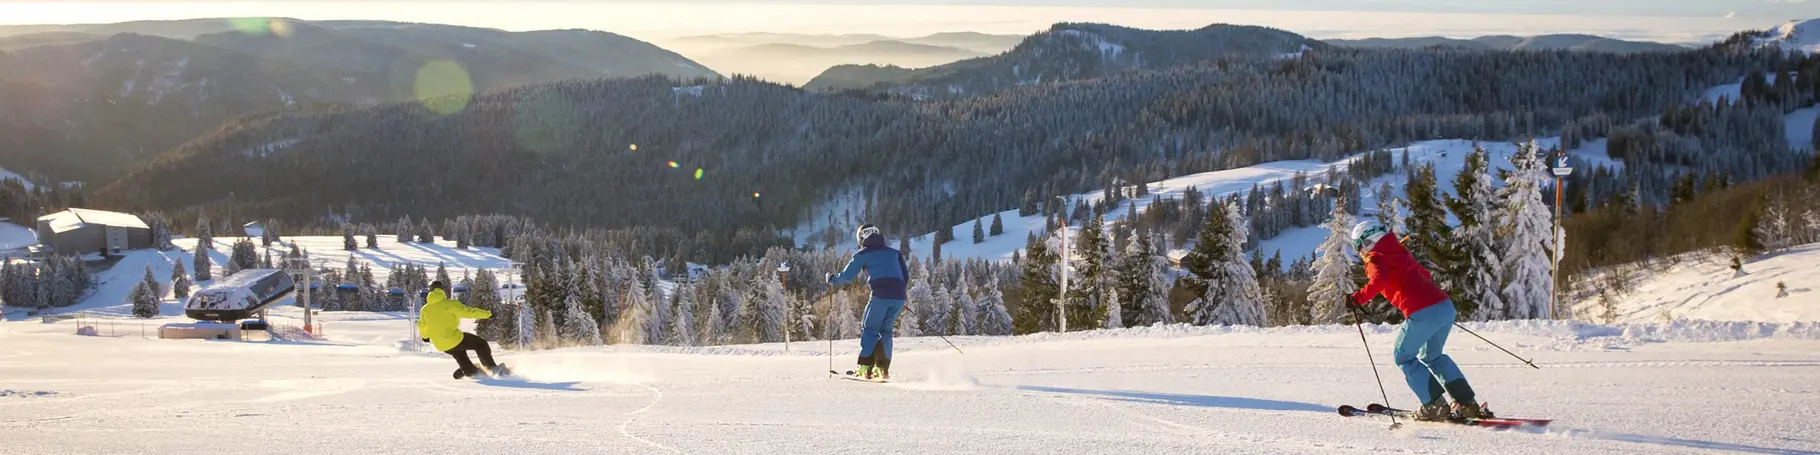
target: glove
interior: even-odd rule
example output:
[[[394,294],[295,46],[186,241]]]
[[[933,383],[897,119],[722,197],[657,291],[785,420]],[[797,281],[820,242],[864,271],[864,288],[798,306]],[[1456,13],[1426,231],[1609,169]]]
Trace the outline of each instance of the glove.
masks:
[[[832,283],[838,275],[837,273],[827,273],[825,276],[825,282]]]

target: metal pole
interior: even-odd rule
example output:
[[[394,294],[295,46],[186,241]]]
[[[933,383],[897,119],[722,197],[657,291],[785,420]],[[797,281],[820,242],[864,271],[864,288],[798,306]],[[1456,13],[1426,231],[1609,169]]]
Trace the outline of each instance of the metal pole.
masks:
[[[786,353],[790,352],[789,344],[791,340],[790,337],[791,315],[790,309],[791,305],[785,301],[786,318],[782,321],[783,325],[782,329],[784,337],[784,349]],[[777,270],[780,276],[780,289],[787,281],[787,273],[790,269],[788,263],[784,261]]]
[[[1061,276],[1060,283],[1060,293],[1057,300],[1058,322],[1058,333],[1065,333],[1067,329],[1066,307],[1068,286],[1069,268],[1068,219],[1068,201],[1066,197],[1058,196],[1063,202],[1060,209],[1061,215],[1061,260],[1059,267]]]
[[[1564,179],[1561,175],[1557,177],[1555,213],[1553,227],[1551,234],[1552,254],[1550,294],[1551,298],[1550,313],[1550,319],[1558,319],[1557,311],[1558,297],[1559,266],[1561,253],[1561,246],[1559,241],[1553,241],[1559,238],[1564,185]]]

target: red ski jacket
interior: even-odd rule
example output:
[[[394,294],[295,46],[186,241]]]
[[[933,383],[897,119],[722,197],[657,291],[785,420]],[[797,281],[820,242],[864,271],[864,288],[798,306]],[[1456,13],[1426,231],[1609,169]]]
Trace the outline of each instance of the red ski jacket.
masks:
[[[1435,284],[1429,272],[1420,265],[1393,232],[1385,235],[1364,257],[1365,267],[1368,283],[1358,292],[1352,296],[1355,305],[1362,305],[1381,294],[1406,316],[1441,302],[1449,300],[1449,296]]]

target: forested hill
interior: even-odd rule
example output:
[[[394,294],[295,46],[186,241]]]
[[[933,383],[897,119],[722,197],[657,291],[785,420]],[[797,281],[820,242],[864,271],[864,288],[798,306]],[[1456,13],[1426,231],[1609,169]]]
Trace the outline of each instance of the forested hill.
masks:
[[[1325,47],[1320,42],[1289,32],[1265,27],[1217,24],[1195,30],[1156,31],[1089,23],[1062,23],[1027,38],[1013,50],[997,56],[977,58],[923,69],[886,72],[857,70],[856,64],[832,67],[807,86],[825,90],[850,89],[874,89],[932,98],[986,95],[1021,86],[1096,78],[1120,71],[1138,69],[1159,70],[1194,64],[1220,58],[1266,58],[1297,54],[1305,49]]]
[[[449,93],[491,90],[564,79],[629,77],[658,74],[680,77],[718,77],[716,73],[684,57],[640,41],[610,33],[574,30],[518,32],[454,26],[367,21],[303,21],[283,19],[209,19],[184,21],[60,26],[0,26],[0,102],[9,107],[0,113],[0,167],[99,184],[119,176],[134,163],[192,139],[238,116],[314,103],[373,103]]]
[[[926,232],[1017,205],[1030,194],[1045,197],[1185,174],[1295,158],[1331,159],[1379,146],[1429,138],[1501,140],[1557,129],[1580,118],[1631,119],[1653,116],[1690,101],[1709,86],[1732,81],[1748,71],[1786,64],[1770,53],[1739,47],[1628,55],[1566,52],[1322,49],[1294,58],[1224,58],[1163,71],[1125,71],[1094,79],[1013,88],[997,95],[928,102],[861,94],[824,95],[748,79],[681,82],[664,78],[559,82],[485,93],[446,116],[414,103],[308,109],[247,118],[166,153],[95,195],[119,208],[177,210],[236,202],[236,213],[309,222],[339,213],[359,221],[494,212],[528,215],[544,221],[608,227],[649,226],[721,233],[739,226],[791,226],[836,193],[859,191],[869,196],[868,219],[898,232]]]

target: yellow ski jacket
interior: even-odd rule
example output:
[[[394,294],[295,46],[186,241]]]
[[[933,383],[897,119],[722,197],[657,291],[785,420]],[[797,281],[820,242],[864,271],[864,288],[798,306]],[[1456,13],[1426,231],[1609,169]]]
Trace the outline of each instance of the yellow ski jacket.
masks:
[[[437,289],[430,292],[426,298],[426,302],[419,312],[418,329],[421,336],[429,339],[437,351],[446,351],[458,345],[464,337],[459,325],[462,318],[473,319],[490,319],[491,313],[484,309],[469,307],[456,300],[449,299],[443,290]]]

